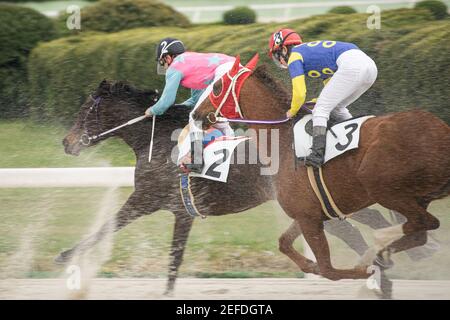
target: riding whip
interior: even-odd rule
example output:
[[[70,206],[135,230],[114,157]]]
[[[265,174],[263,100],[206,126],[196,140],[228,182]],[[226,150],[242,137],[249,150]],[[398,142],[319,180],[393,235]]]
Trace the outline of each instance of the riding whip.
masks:
[[[156,119],[156,115],[153,115],[152,125],[151,136],[149,150],[149,154],[148,161],[150,164],[152,157],[152,151],[153,147],[154,133]]]

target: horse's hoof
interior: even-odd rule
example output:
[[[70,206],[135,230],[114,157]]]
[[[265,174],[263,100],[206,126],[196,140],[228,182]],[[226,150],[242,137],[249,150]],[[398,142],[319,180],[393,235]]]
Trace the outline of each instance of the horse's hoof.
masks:
[[[386,250],[382,252],[381,252],[378,254],[377,255],[373,262],[373,264],[377,266],[382,270],[386,270],[392,268],[394,265],[394,263],[392,259],[391,258],[391,254]]]
[[[373,300],[380,299],[380,293],[377,291],[380,291],[375,289],[371,289],[366,285],[368,284],[365,284],[361,286],[357,293],[356,298],[359,299],[368,299]]]
[[[306,267],[302,268],[302,270],[305,274],[309,274],[320,275],[320,271],[319,267],[317,263],[311,261]]]
[[[174,290],[172,289],[166,289],[164,293],[162,294],[166,297],[173,297],[174,295]]]
[[[87,290],[75,290],[77,291],[70,292],[67,297],[70,300],[86,300],[88,297],[89,291]]]
[[[392,298],[393,286],[393,282],[386,277],[381,281],[381,292],[379,293],[377,293],[377,295],[380,299],[391,300]]]
[[[54,263],[57,265],[63,265],[69,262],[73,255],[70,249],[66,251],[62,252],[56,257],[55,256]]]
[[[393,287],[393,282],[389,279],[384,271],[382,271],[381,270],[379,282],[380,281],[379,285],[380,289],[376,294],[380,299],[392,299]]]

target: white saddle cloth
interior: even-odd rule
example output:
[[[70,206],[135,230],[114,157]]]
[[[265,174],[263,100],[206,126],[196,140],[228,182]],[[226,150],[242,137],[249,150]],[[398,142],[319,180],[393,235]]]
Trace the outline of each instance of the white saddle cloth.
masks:
[[[339,123],[331,127],[327,132],[326,148],[324,160],[324,163],[352,149],[358,148],[359,144],[360,132],[361,125],[368,119],[375,116],[364,116]],[[294,139],[295,153],[297,157],[306,157],[311,152],[312,140],[312,136],[306,132],[305,125],[312,119],[312,115],[305,116],[296,123],[294,127]]]

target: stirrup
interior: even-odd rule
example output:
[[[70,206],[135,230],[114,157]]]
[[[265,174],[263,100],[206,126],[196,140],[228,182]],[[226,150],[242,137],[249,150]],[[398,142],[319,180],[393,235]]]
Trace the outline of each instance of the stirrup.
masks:
[[[189,172],[193,172],[196,173],[201,174],[203,170],[203,164],[184,164],[184,165]]]

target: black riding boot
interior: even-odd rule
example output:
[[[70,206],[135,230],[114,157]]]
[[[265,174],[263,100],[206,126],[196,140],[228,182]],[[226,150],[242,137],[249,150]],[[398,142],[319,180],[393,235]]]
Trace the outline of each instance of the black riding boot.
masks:
[[[325,151],[326,143],[326,127],[320,126],[313,126],[313,140],[311,152],[305,159],[305,165],[308,166],[319,167],[323,164],[324,160]]]
[[[193,134],[191,134],[191,163],[187,164],[185,164],[185,167],[191,172],[197,173],[201,173],[203,169],[204,165],[203,160],[203,138],[200,136]]]

